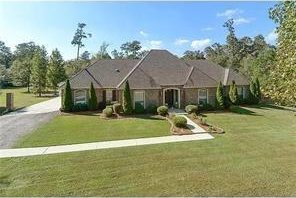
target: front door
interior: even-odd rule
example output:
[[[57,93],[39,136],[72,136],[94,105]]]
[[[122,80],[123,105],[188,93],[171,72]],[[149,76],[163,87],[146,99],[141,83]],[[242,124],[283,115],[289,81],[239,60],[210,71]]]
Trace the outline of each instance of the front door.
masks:
[[[179,108],[179,95],[178,90],[174,89],[169,89],[165,91],[165,104],[170,108],[172,107]]]

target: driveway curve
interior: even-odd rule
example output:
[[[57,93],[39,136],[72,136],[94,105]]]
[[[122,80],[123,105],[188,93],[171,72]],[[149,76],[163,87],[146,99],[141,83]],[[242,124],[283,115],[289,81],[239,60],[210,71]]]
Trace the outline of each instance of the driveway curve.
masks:
[[[47,122],[57,115],[59,114],[60,102],[61,101],[60,97],[56,97],[58,98],[51,99],[22,109],[2,116],[0,116],[0,149],[10,148],[23,136],[27,134],[36,128],[40,125]]]

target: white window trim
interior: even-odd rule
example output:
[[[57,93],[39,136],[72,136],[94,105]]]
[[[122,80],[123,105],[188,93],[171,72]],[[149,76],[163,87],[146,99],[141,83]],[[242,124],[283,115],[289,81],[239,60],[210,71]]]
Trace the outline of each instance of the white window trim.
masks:
[[[143,95],[144,105],[144,109],[146,109],[146,101],[145,97],[146,99],[145,94],[145,90],[136,90],[138,91],[133,91],[133,108],[135,108],[135,101],[136,103],[135,98],[135,93],[142,93]]]
[[[105,90],[106,94],[106,103],[108,101],[113,102],[113,89],[107,89]],[[108,100],[107,96],[107,92],[111,92],[111,100]]]
[[[208,99],[209,101],[208,93],[208,89],[199,88],[198,91],[198,106],[200,103],[199,104],[200,100],[199,102],[200,96],[199,91],[202,90],[206,90],[206,96],[207,104],[209,104],[209,103]]]
[[[74,92],[74,104],[79,104],[77,103],[76,102],[76,93],[79,91],[79,92],[83,91],[84,93],[85,99],[84,104],[88,103],[87,102],[87,90],[83,89],[84,90],[80,89],[82,90],[76,90]]]

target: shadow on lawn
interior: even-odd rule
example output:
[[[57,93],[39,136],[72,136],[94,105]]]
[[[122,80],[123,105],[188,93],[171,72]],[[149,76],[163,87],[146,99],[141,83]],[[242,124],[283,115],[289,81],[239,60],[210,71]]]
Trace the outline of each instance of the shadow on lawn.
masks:
[[[296,112],[296,109],[294,109],[291,107],[285,107],[279,106],[272,104],[259,104],[257,105],[252,105],[247,107],[252,108],[254,108],[266,110],[274,109],[287,111]]]

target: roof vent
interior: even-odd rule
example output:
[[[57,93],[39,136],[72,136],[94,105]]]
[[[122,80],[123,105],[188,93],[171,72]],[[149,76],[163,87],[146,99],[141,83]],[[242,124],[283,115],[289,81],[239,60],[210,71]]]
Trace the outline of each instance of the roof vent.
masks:
[[[116,72],[120,72],[120,70],[119,69],[115,69]]]

